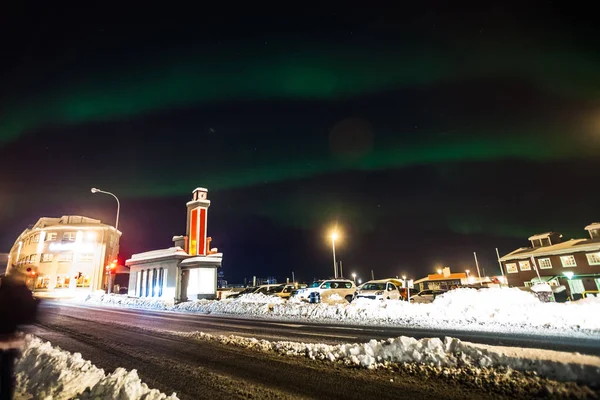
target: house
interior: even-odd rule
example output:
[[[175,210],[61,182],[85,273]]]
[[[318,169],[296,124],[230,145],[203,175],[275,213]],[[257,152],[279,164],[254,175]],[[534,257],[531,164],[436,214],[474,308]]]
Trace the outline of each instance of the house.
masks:
[[[565,286],[570,298],[580,298],[587,292],[597,292],[600,288],[600,223],[593,223],[585,227],[589,234],[589,238],[563,240],[561,233],[549,232],[534,235],[529,238],[531,246],[517,249],[499,259],[505,271],[509,287],[529,287],[538,282],[545,282],[552,286]]]
[[[466,273],[452,273],[449,267],[445,267],[436,274],[429,274],[427,277],[414,281],[414,286],[417,291],[434,289],[435,290],[448,290],[452,287],[456,287],[470,284],[469,278]]]
[[[217,269],[221,267],[223,254],[217,252],[216,248],[210,248],[212,238],[207,237],[207,218],[210,202],[207,198],[207,188],[197,188],[192,193],[192,200],[187,203],[187,220],[186,235],[173,237],[174,246],[166,249],[154,250],[142,253],[134,254],[125,263],[130,269],[128,289],[128,295],[132,297],[147,297],[168,299],[176,302],[185,301],[189,299],[213,299],[217,297]]]

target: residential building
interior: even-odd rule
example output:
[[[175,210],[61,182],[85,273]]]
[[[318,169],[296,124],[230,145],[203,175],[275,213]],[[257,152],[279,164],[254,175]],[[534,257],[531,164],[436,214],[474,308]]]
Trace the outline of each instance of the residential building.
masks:
[[[470,284],[467,274],[463,272],[459,273],[452,273],[449,267],[443,267],[441,273],[433,274],[429,274],[427,277],[416,280],[413,284],[416,291],[427,290],[448,290],[453,287],[457,287]]]
[[[178,302],[190,299],[213,299],[217,297],[217,269],[221,267],[223,254],[210,247],[212,238],[207,237],[207,216],[210,202],[207,198],[207,188],[197,188],[192,193],[192,200],[187,203],[187,220],[186,235],[173,237],[174,246],[167,249],[155,250],[132,255],[125,263],[130,268],[129,291],[129,296],[136,297],[149,297],[169,299]]]
[[[81,216],[75,216],[71,215],[58,218],[42,217],[33,225],[24,230],[16,240],[9,254],[8,268],[21,268],[29,274],[29,284],[33,291],[49,291],[69,289],[86,290],[90,291],[104,289],[107,283],[107,278],[104,267],[118,256],[121,233],[112,226],[104,224],[99,220]]]
[[[589,238],[563,240],[560,233],[550,232],[534,235],[529,238],[531,246],[517,249],[500,258],[503,267],[505,271],[509,286],[520,287],[529,287],[538,282],[546,282],[552,286],[565,286],[571,298],[579,298],[586,292],[594,292],[600,290],[600,223],[593,223],[585,227],[589,234]]]

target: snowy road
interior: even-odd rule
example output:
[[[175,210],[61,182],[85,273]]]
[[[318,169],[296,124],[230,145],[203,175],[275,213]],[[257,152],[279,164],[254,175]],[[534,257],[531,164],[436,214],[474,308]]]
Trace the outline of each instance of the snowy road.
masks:
[[[396,327],[372,327],[332,324],[281,322],[270,320],[248,319],[230,316],[194,314],[119,308],[46,301],[43,305],[49,316],[67,316],[107,322],[112,321],[119,324],[179,331],[197,331],[217,335],[232,335],[251,337],[273,341],[285,340],[307,342],[335,344],[350,342],[364,342],[374,339],[380,340],[404,335],[417,338],[450,336],[469,342],[502,346],[540,348],[594,355],[600,355],[600,342],[597,337],[579,338],[515,334],[501,335],[495,333],[453,330],[442,331]]]
[[[338,364],[293,357],[286,357],[229,346],[214,342],[195,342],[142,329],[147,328],[186,331],[200,331],[216,334],[231,334],[275,340],[290,340],[322,342],[351,342],[399,335],[404,332],[414,336],[433,334],[395,329],[391,330],[282,323],[270,321],[254,321],[216,316],[182,314],[68,305],[55,302],[45,302],[43,307],[44,317],[40,324],[33,328],[33,333],[68,351],[82,353],[83,357],[109,372],[118,367],[138,370],[141,379],[150,386],[166,393],[176,392],[181,399],[224,398],[341,398],[346,399],[385,398],[398,398],[400,393],[411,398],[489,398],[491,394],[472,386],[458,383],[454,380],[412,374],[406,371],[372,370],[349,368]],[[493,393],[494,398],[503,398],[499,393]]]

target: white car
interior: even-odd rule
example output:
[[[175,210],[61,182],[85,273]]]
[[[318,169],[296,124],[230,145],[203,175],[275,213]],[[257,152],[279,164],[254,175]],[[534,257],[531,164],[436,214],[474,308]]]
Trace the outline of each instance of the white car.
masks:
[[[442,290],[435,290],[429,289],[427,290],[423,290],[418,293],[414,295],[411,294],[411,296],[410,301],[416,303],[430,303],[434,301],[436,297],[446,293],[446,291]]]
[[[339,295],[343,299],[345,299],[349,302],[351,302],[356,291],[356,284],[351,280],[333,279],[331,280],[316,281],[304,289],[299,289],[296,294],[297,297],[304,300],[308,300],[311,293],[318,293],[323,301],[335,294]]]
[[[375,280],[364,283],[356,293],[356,298],[359,299],[359,298],[375,300],[401,300],[401,295],[399,289],[394,283],[387,280]]]

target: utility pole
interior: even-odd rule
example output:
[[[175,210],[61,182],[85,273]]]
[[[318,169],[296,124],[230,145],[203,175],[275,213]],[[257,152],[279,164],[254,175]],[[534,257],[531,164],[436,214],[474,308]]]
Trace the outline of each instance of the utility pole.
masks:
[[[292,282],[295,283],[296,282],[295,279],[294,271],[292,271]]]
[[[375,280],[374,275],[373,269],[372,271],[371,269],[371,274],[372,280]]]
[[[480,287],[481,285],[481,275],[479,266],[476,254],[476,252],[472,253],[474,254],[475,261],[477,269],[479,281]]]
[[[340,278],[343,279],[343,273],[342,262],[340,259],[339,264],[340,274]]]
[[[497,258],[499,265],[501,273],[501,274],[503,277],[505,276],[504,273],[502,266],[502,264],[500,260],[499,252],[498,248],[494,249],[496,250]]]

